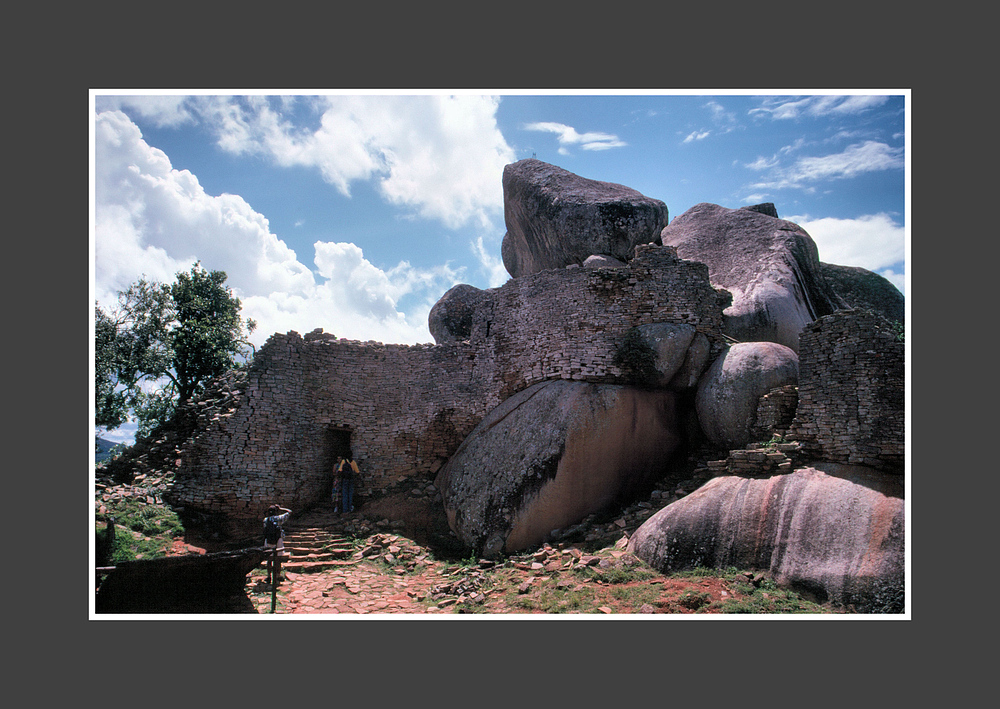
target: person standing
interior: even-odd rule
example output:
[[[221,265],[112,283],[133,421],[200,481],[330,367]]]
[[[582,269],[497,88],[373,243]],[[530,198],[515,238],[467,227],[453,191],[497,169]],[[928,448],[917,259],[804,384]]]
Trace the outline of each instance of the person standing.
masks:
[[[341,510],[344,514],[354,511],[353,499],[355,479],[358,472],[358,467],[355,461],[348,459],[344,459],[341,464],[339,469],[341,485]]]
[[[333,477],[331,497],[332,506],[335,514],[339,515],[341,508],[341,503],[343,487],[343,483],[341,469],[345,463],[342,457],[337,464],[333,466]]]
[[[280,560],[276,560],[278,555],[284,551],[283,539],[284,535],[283,524],[288,521],[291,511],[273,503],[268,509],[264,519],[264,547],[269,553],[267,559],[268,576],[272,585],[276,583],[280,574]]]

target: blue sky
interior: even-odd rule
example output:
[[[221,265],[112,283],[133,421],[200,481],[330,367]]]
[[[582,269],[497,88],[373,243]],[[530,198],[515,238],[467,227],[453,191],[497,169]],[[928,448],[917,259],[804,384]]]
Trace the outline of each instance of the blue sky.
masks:
[[[92,298],[106,308],[139,276],[167,282],[198,260],[208,269],[227,271],[229,284],[259,327],[253,338],[258,347],[274,332],[323,330],[352,339],[402,343],[434,342],[427,328],[427,312],[446,290],[457,283],[496,288],[508,278],[499,256],[504,227],[501,175],[505,164],[533,156],[587,178],[620,183],[667,203],[671,219],[702,201],[730,207],[773,201],[780,216],[800,224],[816,240],[822,262],[863,267],[884,275],[905,293],[908,242],[908,93],[904,91],[778,94],[766,91],[662,93],[462,92],[240,94],[166,92],[92,92]]]

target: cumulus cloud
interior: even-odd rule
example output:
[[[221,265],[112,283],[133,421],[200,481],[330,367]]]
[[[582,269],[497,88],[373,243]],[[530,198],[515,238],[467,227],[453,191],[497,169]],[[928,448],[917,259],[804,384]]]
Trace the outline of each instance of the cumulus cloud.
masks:
[[[574,128],[561,123],[553,122],[535,122],[524,125],[524,129],[528,130],[554,133],[560,145],[560,154],[569,154],[568,146],[578,145],[585,150],[604,150],[628,145],[619,139],[617,135],[599,132],[590,132],[580,133]]]
[[[425,309],[404,314],[398,306],[404,296],[421,301],[443,292],[461,275],[446,265],[431,269],[416,269],[404,261],[386,272],[369,263],[357,245],[332,241],[315,242],[315,271],[299,262],[293,250],[270,231],[267,219],[252,209],[241,197],[227,194],[208,195],[191,172],[174,169],[165,153],[145,143],[138,127],[120,111],[106,111],[95,115],[94,185],[95,189],[94,262],[95,297],[102,305],[111,306],[117,293],[141,277],[168,282],[199,259],[206,268],[226,271],[229,285],[243,302],[243,314],[258,321],[254,344],[260,345],[270,334],[294,329],[305,333],[319,326],[342,337],[403,343],[430,342]]]
[[[861,267],[881,274],[905,293],[905,273],[899,272],[905,262],[906,248],[906,236],[904,226],[898,223],[888,214],[879,213],[851,219],[825,218],[813,219],[808,216],[788,216],[788,220],[800,225],[816,241],[821,261],[832,264]]]
[[[300,166],[317,169],[326,181],[348,197],[356,181],[374,180],[383,197],[390,203],[409,208],[420,217],[438,219],[451,229],[471,223],[487,227],[502,209],[501,177],[504,166],[517,158],[495,123],[498,98],[478,95],[378,96],[333,95],[309,98],[320,114],[317,128],[301,129],[283,117],[282,111],[294,105],[294,98],[286,97],[277,107],[265,97],[230,98],[196,98],[198,109],[217,132],[217,143],[222,149],[235,154],[258,153],[283,166]]]

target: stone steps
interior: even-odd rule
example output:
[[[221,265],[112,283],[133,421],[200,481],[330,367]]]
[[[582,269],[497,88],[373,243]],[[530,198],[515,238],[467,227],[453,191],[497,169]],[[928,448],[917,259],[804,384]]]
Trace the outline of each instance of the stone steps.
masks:
[[[350,559],[355,550],[350,541],[340,533],[321,527],[285,528],[284,552],[280,556],[282,569],[289,572],[302,573],[314,572],[356,563],[358,561]],[[261,565],[266,568],[266,560]]]

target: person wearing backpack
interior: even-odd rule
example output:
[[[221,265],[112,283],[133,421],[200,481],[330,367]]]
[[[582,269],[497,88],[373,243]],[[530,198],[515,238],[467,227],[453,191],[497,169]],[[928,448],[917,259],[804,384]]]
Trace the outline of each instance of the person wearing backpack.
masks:
[[[267,558],[268,577],[273,580],[273,561],[276,554],[281,554],[284,548],[283,541],[284,534],[283,525],[289,519],[291,510],[272,504],[268,509],[264,521],[264,548],[270,552]]]
[[[358,467],[356,461],[344,458],[341,463],[338,471],[339,475],[340,483],[341,509],[344,514],[354,511],[353,498],[355,477],[358,472]]]

